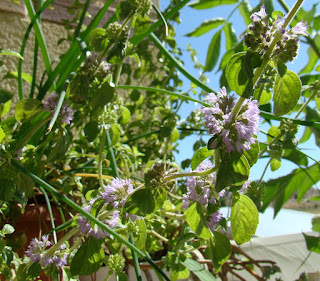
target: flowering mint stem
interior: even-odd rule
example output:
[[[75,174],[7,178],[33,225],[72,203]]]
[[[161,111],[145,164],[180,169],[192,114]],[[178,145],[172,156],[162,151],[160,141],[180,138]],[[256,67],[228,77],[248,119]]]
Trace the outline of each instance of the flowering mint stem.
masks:
[[[263,57],[262,62],[259,68],[255,71],[253,81],[253,88],[255,88],[258,81],[265,67],[269,61],[274,48],[276,44],[279,40],[281,36],[279,32],[277,32],[274,37],[268,49],[268,50]],[[283,22],[282,28],[286,28],[291,21],[302,4],[304,0],[298,0],[292,8],[286,18],[284,24]],[[242,105],[246,98],[240,97],[234,107],[233,112],[233,119],[235,119]]]
[[[173,179],[184,177],[197,176],[203,176],[208,175],[216,171],[217,169],[217,167],[212,167],[211,169],[199,172],[195,172],[183,173],[175,174],[165,177],[164,180],[165,182],[169,181]]]
[[[138,254],[146,261],[156,270],[160,273],[165,280],[170,281],[166,274],[144,253],[113,230],[107,225],[100,221],[75,203],[67,197],[63,195],[53,187],[43,180],[32,173],[28,171],[15,160],[11,160],[13,166],[14,166],[44,188],[48,191],[56,196],[59,200],[67,204],[77,212],[96,224],[104,230],[110,234],[116,239]]]
[[[55,244],[47,251],[47,254],[52,255],[56,250],[60,248],[62,244],[68,240],[74,235],[78,232],[79,232],[79,229],[77,228],[75,228],[71,230]]]

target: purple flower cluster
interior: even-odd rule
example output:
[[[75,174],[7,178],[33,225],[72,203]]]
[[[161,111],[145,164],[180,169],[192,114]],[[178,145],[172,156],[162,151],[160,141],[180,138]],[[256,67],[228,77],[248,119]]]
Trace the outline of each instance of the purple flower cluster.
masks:
[[[277,32],[281,35],[281,39],[277,43],[274,50],[273,55],[274,58],[278,58],[284,62],[291,61],[296,57],[298,51],[299,45],[299,35],[307,35],[306,30],[307,32],[308,27],[306,22],[300,22],[294,27],[289,30],[283,29],[284,19],[279,14],[278,18],[272,23],[274,24],[269,24],[268,18],[264,6],[261,6],[260,11],[256,12],[251,15],[251,19],[253,23],[249,25],[249,30],[245,36],[244,41],[247,46],[251,49],[258,52],[263,55],[268,49],[274,37]]]
[[[96,225],[92,228],[90,219],[89,221],[85,216],[80,216],[78,219],[78,224],[79,230],[83,233],[90,235],[97,239],[105,238],[105,237],[109,236],[109,233],[103,230],[98,226]],[[110,228],[114,228],[115,226],[119,221],[119,213],[121,213],[117,210],[114,210],[109,213],[104,221]],[[94,200],[91,200],[89,205],[84,206],[83,208],[85,211],[90,213],[92,206],[96,200],[97,199],[92,199]]]
[[[183,196],[183,206],[185,209],[194,203],[197,202],[204,206],[208,206],[208,203],[215,204],[216,200],[210,188],[214,184],[215,174],[211,173],[208,177],[200,177],[192,176],[187,178],[186,187],[187,185],[187,192]],[[207,170],[211,168],[211,163],[208,161],[203,161],[193,172],[199,172]],[[188,172],[192,172],[191,170]]]
[[[241,189],[240,188],[239,193],[244,194],[247,192],[248,188],[250,185],[251,181],[249,180],[248,180],[244,182]]]
[[[84,71],[90,76],[98,76],[102,78],[106,77],[110,72],[111,66],[112,65],[106,62],[104,57],[101,58],[99,53],[93,52],[89,53],[87,53],[87,57],[84,63]]]
[[[221,221],[222,217],[222,213],[219,211],[216,212],[210,216],[209,220],[208,225],[211,231],[214,231],[215,226]]]
[[[61,107],[60,112],[60,116],[62,123],[69,125],[73,119],[73,110],[71,109],[69,104],[64,102]],[[51,112],[52,114],[53,115],[56,109],[59,98],[58,94],[56,92],[52,92],[52,94],[48,97],[44,103],[44,107],[47,112]]]
[[[203,206],[204,210],[211,204],[217,204],[216,199],[213,192],[213,188],[215,179],[215,174],[211,173],[210,175],[202,177],[194,176],[188,177],[186,182],[187,190],[186,194],[183,195],[183,208],[187,209],[191,205],[196,202]],[[211,230],[214,231],[214,227],[219,223],[222,218],[222,214],[218,211],[212,215],[208,215],[208,225]],[[204,161],[192,172],[199,172],[207,170],[211,168],[212,164],[208,161]],[[221,198],[226,195],[226,191],[222,190],[216,197]]]
[[[104,187],[104,191],[102,192],[101,193],[101,197],[106,201],[104,202],[109,203],[115,208],[123,207],[125,203],[128,196],[129,195],[133,192],[133,186],[130,179],[122,179],[114,178],[111,183]]]
[[[226,87],[223,87],[218,94],[210,93],[207,95],[206,100],[212,106],[208,107],[203,107],[201,111],[204,115],[205,122],[205,126],[209,129],[209,133],[214,135],[215,137],[210,148],[225,147],[227,152],[235,151],[235,149],[239,152],[250,149],[250,145],[256,142],[256,138],[255,136],[258,132],[258,127],[260,119],[258,104],[258,102],[254,100],[248,99],[244,102],[240,111],[234,121],[233,118],[234,97],[227,95]]]
[[[58,267],[61,267],[67,264],[68,252],[64,250],[66,250],[66,245],[64,244],[61,245],[60,249],[58,249],[52,253],[48,254],[49,247],[53,245],[52,244],[49,240],[49,239],[48,235],[45,235],[41,237],[41,241],[36,238],[32,239],[29,246],[28,247],[27,251],[25,252],[32,262],[36,262],[41,264],[42,267],[48,267],[46,266],[54,265]]]

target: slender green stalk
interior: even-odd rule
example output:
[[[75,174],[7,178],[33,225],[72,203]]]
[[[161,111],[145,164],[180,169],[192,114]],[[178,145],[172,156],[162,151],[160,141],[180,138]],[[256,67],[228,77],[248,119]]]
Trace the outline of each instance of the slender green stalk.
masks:
[[[281,37],[281,33],[277,32],[274,37],[267,51],[263,57],[262,62],[259,68],[255,71],[253,81],[253,88],[255,88],[258,81],[259,81],[261,74],[262,74],[265,67],[268,63],[272,54],[274,48]],[[283,23],[282,28],[286,28],[291,21],[302,4],[304,0],[297,0],[297,1],[290,11],[286,18],[285,17],[285,22]],[[236,118],[238,113],[241,108],[242,105],[246,98],[240,97],[234,107],[233,112],[233,120]]]
[[[81,63],[84,57],[77,60],[74,58],[78,57],[81,51],[79,44],[76,39],[71,45],[69,49],[66,53],[63,58],[58,64],[51,74],[49,75],[47,80],[37,97],[37,98],[41,100],[52,85],[53,82],[59,74],[59,78],[57,82],[57,89],[59,90],[62,84],[64,84],[69,74],[77,68]],[[108,0],[105,4],[99,11],[96,16],[95,16],[87,27],[80,35],[81,39],[86,42],[88,39],[90,32],[99,25],[103,17],[114,0]],[[108,23],[111,21],[109,19]]]
[[[205,176],[210,174],[216,171],[217,169],[217,167],[211,167],[213,168],[204,171],[198,172],[194,172],[182,173],[170,175],[164,178],[165,183],[166,182],[169,181],[173,179],[184,177],[197,176]]]
[[[53,115],[50,121],[49,125],[47,129],[47,133],[51,132],[52,129],[57,119],[61,109],[62,105],[63,104],[66,93],[64,90],[60,95],[59,98],[58,102]]]
[[[50,75],[52,71],[51,66],[51,61],[49,53],[47,46],[41,27],[38,19],[36,19],[34,26],[35,34],[38,41],[39,45],[42,55],[45,68],[48,74],[49,75]],[[35,17],[36,13],[33,5],[32,0],[24,0],[29,16],[31,19]]]
[[[28,38],[34,24],[41,14],[54,0],[47,0],[38,10],[34,17],[32,18],[30,23],[26,30],[20,49],[20,54],[23,58],[24,52]],[[18,91],[19,99],[23,99],[22,80],[22,66],[23,60],[21,59],[19,59],[18,64]]]
[[[294,119],[298,118],[298,117],[301,113],[306,107],[311,100],[313,100],[313,99],[317,93],[318,92],[314,91],[307,101],[303,104],[294,118]]]
[[[53,254],[56,250],[60,248],[63,243],[69,240],[69,239],[80,231],[78,228],[74,228],[64,235],[57,243],[56,243],[48,250],[47,254],[49,255]]]
[[[77,212],[96,224],[102,229],[112,235],[116,239],[125,245],[133,251],[135,251],[139,255],[146,261],[157,271],[162,275],[165,280],[170,281],[170,280],[160,268],[147,256],[141,251],[108,226],[87,212],[70,199],[62,194],[49,184],[43,180],[27,170],[22,166],[15,160],[11,160],[12,165],[31,178],[35,182],[44,188],[49,192],[54,195],[58,198],[60,202],[64,202],[65,203],[72,208]]]
[[[166,20],[161,12],[158,8],[153,2],[152,5],[153,8],[156,12],[160,19],[161,21],[162,19],[162,21],[165,26],[165,35],[168,36],[168,26]]]
[[[174,56],[170,54],[170,53],[164,46],[164,45],[157,37],[153,32],[149,36],[151,40],[155,45],[161,52],[177,69],[187,78],[196,85],[202,89],[207,92],[214,92],[215,94],[215,91],[200,81],[187,71],[177,60]]]
[[[30,91],[29,98],[33,98],[33,97],[35,90],[36,83],[37,69],[38,61],[37,56],[38,58],[38,52],[39,46],[37,38],[35,38],[34,49],[33,69],[32,78],[32,82]]]
[[[106,136],[106,130],[107,129],[103,128],[102,133],[100,140],[99,154],[98,157],[98,175],[100,187],[103,189],[104,188],[102,166],[103,158],[104,160],[103,153],[105,144]]]
[[[258,185],[259,187],[267,170],[267,168],[271,162],[272,158],[270,158],[264,169],[259,181]]]
[[[119,89],[130,89],[143,90],[153,92],[157,92],[170,95],[170,96],[177,97],[183,100],[187,100],[195,102],[208,107],[209,106],[210,106],[209,104],[199,100],[194,99],[188,96],[170,91],[158,88],[147,87],[130,85],[120,85],[116,87]]]
[[[138,44],[147,37],[159,27],[163,24],[163,20],[161,19],[160,19],[152,25],[149,29],[149,30],[142,34],[136,35],[131,38],[130,41],[134,46]],[[164,14],[163,15],[165,19],[169,19],[176,15],[187,3],[188,5],[189,0],[183,0],[176,5],[168,12]]]
[[[267,146],[260,152],[258,156],[259,158],[267,151],[268,147],[269,146],[271,145],[278,141],[285,133],[286,132],[281,132],[281,133],[272,139],[268,145],[268,146]]]
[[[75,30],[73,38],[73,42],[80,34],[81,28],[86,14],[90,4],[91,0],[87,0],[83,8],[82,7],[82,12],[80,17],[79,20],[79,21]]]
[[[40,186],[39,188],[40,190],[43,194],[45,198],[48,209],[50,219],[52,228],[53,230],[53,236],[54,242],[56,245],[57,241],[57,237],[55,229],[55,224],[53,215],[51,205],[50,200],[47,193],[44,189],[44,188]]]

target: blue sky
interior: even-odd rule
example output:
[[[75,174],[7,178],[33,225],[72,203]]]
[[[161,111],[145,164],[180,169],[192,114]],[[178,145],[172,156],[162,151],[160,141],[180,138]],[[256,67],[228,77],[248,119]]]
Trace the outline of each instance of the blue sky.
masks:
[[[187,44],[197,51],[197,58],[200,63],[205,64],[207,50],[212,37],[217,30],[213,30],[199,37],[188,37],[183,36],[197,27],[205,20],[211,19],[219,17],[227,18],[230,13],[234,9],[235,5],[223,5],[212,9],[202,10],[195,10],[187,6],[181,10],[181,24],[176,26],[176,42],[183,52],[183,60],[185,64],[185,68],[196,77],[198,78],[199,74],[198,70],[194,69],[189,53],[187,51]],[[198,136],[194,135],[180,141],[179,146],[180,153],[176,154],[176,161],[180,164],[182,160],[192,157],[193,153],[192,146],[195,141],[198,140]],[[300,49],[299,56],[291,63],[287,63],[288,69],[297,72],[307,63],[306,47],[302,45]],[[271,172],[269,167],[264,179],[273,178],[287,174],[293,169],[298,167],[287,160],[283,160],[282,167],[275,172]],[[239,36],[246,28],[246,27],[238,11],[236,11],[230,20],[233,24],[234,29]],[[221,73],[216,73],[218,67],[218,63],[214,70],[206,75],[209,80],[208,85],[215,90],[219,90],[219,80]],[[251,175],[251,180],[259,179],[268,159],[262,159],[252,168]],[[193,103],[188,103],[183,106],[179,113],[183,119],[187,117],[191,110],[200,106]],[[308,148],[305,153],[312,155],[317,148],[313,138],[306,143],[302,144],[300,148]],[[186,91],[189,89],[190,83],[181,73],[181,78],[184,84],[181,90]],[[313,4],[319,1],[305,1],[303,7],[307,10],[311,9]],[[162,8],[166,7],[170,1],[165,0],[160,2]],[[286,0],[287,3],[291,8],[295,2],[294,0]],[[250,1],[252,8],[260,2],[256,0]],[[282,10],[275,0],[274,5],[276,10]],[[221,43],[221,54],[224,54],[224,40]],[[268,127],[262,126],[262,129],[268,130]],[[260,133],[259,139],[264,140]]]

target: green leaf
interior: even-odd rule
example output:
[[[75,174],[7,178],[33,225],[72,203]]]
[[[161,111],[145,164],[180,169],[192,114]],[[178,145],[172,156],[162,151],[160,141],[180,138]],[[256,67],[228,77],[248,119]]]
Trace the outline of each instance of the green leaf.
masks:
[[[223,5],[227,5],[234,4],[238,2],[238,0],[197,0],[193,2],[188,5],[195,9],[207,9],[212,8],[216,6]]]
[[[207,52],[206,63],[204,69],[205,72],[210,71],[213,69],[217,62],[219,58],[220,52],[221,31],[222,30],[219,30],[213,37],[211,41]]]
[[[229,85],[231,89],[237,93],[238,95],[243,97],[248,98],[252,95],[253,89],[253,72],[255,67],[259,66],[261,62],[261,58],[258,53],[248,52],[241,52],[237,53],[230,59],[226,69],[226,77]]]
[[[70,131],[59,131],[59,136],[56,141],[54,146],[49,153],[47,161],[50,162],[52,162],[60,159],[64,159],[67,151],[72,142],[72,136],[73,136]]]
[[[184,244],[188,242],[194,238],[195,238],[195,234],[193,233],[186,233],[184,234],[180,235],[176,243],[175,251],[177,251],[184,246]]]
[[[90,142],[94,141],[100,131],[98,124],[99,123],[95,121],[91,121],[86,124],[84,128],[84,133],[86,137],[88,142]]]
[[[216,188],[218,192],[226,188],[226,187],[234,185],[237,186],[241,185],[248,179],[250,168],[248,161],[245,156],[237,153],[232,153],[228,154],[226,153],[222,158],[221,166],[220,167],[217,176]]]
[[[16,71],[12,71],[10,72],[9,72],[5,75],[4,76],[2,79],[4,80],[5,79],[17,79],[18,77],[18,72]],[[27,74],[29,73],[22,72],[22,77],[23,81],[28,82],[26,83],[32,84],[32,80],[33,80],[31,75]]]
[[[23,58],[20,54],[15,51],[14,51],[7,49],[1,49],[0,51],[0,55],[5,55],[19,57],[17,58],[23,59]]]
[[[211,243],[211,257],[215,268],[215,272],[213,273],[218,273],[221,269],[222,265],[226,262],[231,254],[232,250],[232,248],[229,239],[223,234],[219,232],[214,232],[214,243]]]
[[[9,92],[5,90],[1,89],[0,90],[0,105],[3,104],[12,99],[13,95]]]
[[[285,114],[292,110],[296,105],[300,97],[301,89],[302,87],[301,82],[297,74],[293,72],[288,70],[286,74],[282,77],[278,74],[276,78],[274,89],[274,94],[273,98],[274,102],[274,116],[280,116]]]
[[[147,238],[147,230],[145,222],[143,219],[139,219],[138,222],[139,231],[137,240],[135,241],[135,245],[138,249],[142,250],[145,249]]]
[[[1,200],[6,201],[8,201],[13,197],[16,190],[16,185],[14,181],[7,179],[0,179],[0,196]]]
[[[189,258],[186,259],[186,260],[181,263],[188,269],[188,270],[193,272],[201,281],[215,281],[216,279],[209,271],[204,268],[201,264],[194,260]]]
[[[90,235],[81,246],[78,250],[73,258],[70,266],[70,270],[72,275],[90,275],[98,270],[101,266],[104,261],[105,256],[103,248],[101,246],[102,240],[97,240]]]
[[[128,212],[132,214],[144,215],[149,214],[153,212],[155,208],[155,201],[153,196],[150,190],[148,189],[142,189],[133,193],[132,195],[126,203],[125,206],[126,207]]]
[[[29,98],[30,99],[26,99],[20,100],[16,106],[15,111],[15,116],[16,120],[21,122],[25,122],[32,119],[37,115],[44,111],[43,105],[42,105],[41,101],[37,99],[33,99]]]
[[[251,24],[251,18],[250,18],[252,13],[252,9],[248,0],[243,0],[238,7],[238,9],[244,21],[246,26],[249,26],[247,25]]]
[[[180,279],[187,279],[189,277],[190,273],[188,269],[181,263],[179,262],[178,264],[174,266],[172,272],[170,276],[170,280],[174,281]]]
[[[104,79],[102,83],[92,88],[92,98],[90,102],[90,106],[91,105],[93,109],[95,109],[99,107],[102,107],[112,101],[114,97],[115,89],[114,85],[108,81],[107,77],[106,79]]]
[[[251,168],[256,162],[257,162],[259,153],[260,153],[260,147],[259,142],[254,142],[256,143],[251,144],[251,146],[249,150],[243,151],[243,154],[247,160]]]
[[[316,232],[320,232],[320,216],[316,216],[312,218],[312,230]]]
[[[34,263],[28,268],[27,273],[28,278],[32,278],[33,279],[39,276],[41,272],[41,267],[40,263],[36,262]]]
[[[272,93],[271,92],[267,92],[264,88],[261,93],[259,88],[257,88],[256,90],[255,88],[254,94],[254,98],[258,100],[259,100],[259,104],[262,105],[266,104],[270,101],[272,97]],[[259,99],[258,95],[259,96],[260,93],[260,97]]]
[[[259,222],[259,216],[258,211],[255,205],[252,200],[248,197],[244,195],[240,194],[239,198],[232,207],[231,212],[230,221],[231,219],[231,226],[233,238],[238,245],[240,245],[250,240],[256,230],[257,226]]]
[[[151,25],[150,18],[146,15],[142,16],[139,14],[138,14],[134,22],[134,33],[135,35],[142,34],[148,31]]]
[[[105,50],[108,45],[109,41],[106,34],[106,30],[101,28],[97,28],[91,31],[88,39],[88,43],[90,47],[94,50],[98,52],[101,52]]]
[[[192,204],[184,213],[186,217],[186,221],[189,225],[192,230],[199,236],[205,239],[209,239],[213,236],[212,235],[209,229],[208,229],[206,220],[203,214],[203,211],[200,205],[196,202],[197,203]]]
[[[198,37],[221,25],[221,24],[225,22],[225,19],[221,18],[216,18],[209,20],[204,20],[206,21],[202,22],[200,26],[199,26],[189,33],[184,36],[193,37]]]
[[[5,224],[2,229],[1,231],[3,235],[11,234],[15,231],[14,227],[9,224]]]
[[[238,43],[237,36],[233,27],[232,26],[232,25],[229,21],[224,27],[223,29],[224,31],[226,43],[226,50],[228,50],[234,47]]]
[[[126,107],[122,107],[122,115],[120,121],[121,125],[122,123],[123,125],[128,123],[131,119],[131,115],[130,110]]]
[[[299,73],[299,75],[306,73],[310,73],[314,68],[318,60],[318,56],[314,50],[313,47],[309,47],[307,51],[308,57],[308,59],[306,59],[307,63]],[[319,50],[320,47],[320,36],[318,35],[316,35],[314,39],[314,41]]]
[[[6,135],[5,134],[2,128],[0,126],[0,142],[4,139]]]
[[[293,196],[294,192],[298,191],[298,202],[302,199],[303,195],[315,184],[320,180],[320,165],[317,163],[307,168],[299,168],[294,170],[289,174],[285,176],[270,180],[263,185],[265,186],[264,193],[262,211],[266,209],[273,200],[275,200],[274,209],[274,218],[282,207],[285,202]]]
[[[195,170],[197,166],[207,158],[212,155],[213,155],[214,151],[215,150],[208,150],[208,148],[207,147],[203,147],[196,151],[193,156],[191,162],[191,169],[194,170]]]
[[[275,157],[271,159],[270,166],[271,170],[274,171],[278,170],[281,166],[281,158],[279,157]]]
[[[309,236],[303,233],[304,237],[306,242],[307,248],[309,251],[314,252],[320,254],[320,239],[319,235],[318,237],[313,236]]]
[[[118,21],[123,21],[130,13],[134,8],[132,4],[127,1],[122,1],[118,3],[116,9],[116,16]]]
[[[109,131],[110,132],[111,140],[111,146],[110,144],[111,148],[113,146],[119,141],[120,137],[120,133],[121,129],[120,129],[118,124],[116,124],[112,126]]]

